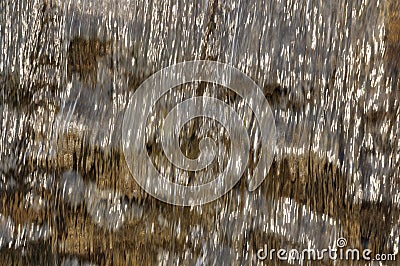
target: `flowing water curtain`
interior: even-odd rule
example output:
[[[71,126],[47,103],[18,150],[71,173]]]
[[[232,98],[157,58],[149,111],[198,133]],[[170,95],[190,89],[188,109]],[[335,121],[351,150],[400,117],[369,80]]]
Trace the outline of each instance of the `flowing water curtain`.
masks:
[[[138,239],[139,243],[153,243],[152,252],[159,254],[159,259],[183,258],[188,251],[194,260],[208,260],[206,253],[217,258],[229,254],[250,260],[244,253],[248,252],[255,257],[255,249],[263,246],[265,239],[258,240],[256,247],[236,248],[266,232],[280,241],[281,235],[291,243],[306,244],[302,239],[308,239],[316,245],[323,245],[346,233],[353,247],[368,246],[376,252],[396,248],[398,227],[399,129],[399,111],[398,66],[394,59],[399,56],[396,36],[399,7],[391,1],[234,1],[96,1],[1,1],[1,53],[0,57],[2,113],[1,167],[3,199],[1,225],[5,242],[17,248],[23,239],[34,242],[34,238],[18,238],[14,225],[28,223],[32,212],[43,228],[50,226],[52,249],[62,253],[85,254],[86,250],[74,249],[74,241],[88,245],[84,237],[71,241],[73,233],[103,235],[97,231],[102,227],[118,231],[120,217],[131,217],[123,220],[131,231],[147,231],[150,235]],[[158,207],[150,207],[146,215],[137,202],[150,200],[131,178],[118,144],[121,116],[130,94],[151,74],[172,64],[195,59],[215,60],[233,65],[250,77],[263,89],[273,110],[278,131],[278,147],[274,166],[260,190],[253,194],[231,192],[225,200],[192,211],[201,217],[192,227],[174,207],[164,207],[172,213],[165,213]],[[215,87],[191,84],[166,97],[160,104],[161,112],[154,114],[154,121],[160,120],[175,101],[199,94],[229,98],[224,91],[220,96]],[[181,236],[178,229],[172,233],[172,242],[166,250],[151,236],[154,232],[166,232],[165,223],[177,228],[184,225],[195,239],[191,243],[179,240]],[[84,178],[83,197],[79,204],[71,203],[68,196],[58,198],[56,193],[75,181],[76,176]],[[296,226],[288,228],[287,219],[271,218],[277,213],[296,213],[304,207],[309,209],[302,216],[316,217],[313,229],[306,233],[306,219],[300,217]],[[207,219],[208,208],[218,210],[221,223],[213,229],[214,219]],[[325,226],[337,235],[318,235],[313,239],[314,232]],[[143,211],[147,218],[139,225],[134,226]],[[107,211],[115,213],[116,219],[105,220]],[[21,209],[13,204],[23,198],[25,203]],[[153,123],[148,130],[156,133],[158,123]],[[221,248],[216,248],[212,241],[212,236],[219,241]],[[76,222],[84,227],[81,231],[74,229]],[[83,219],[86,208],[91,218]],[[156,223],[155,231],[146,228]],[[225,231],[218,229],[226,222]],[[79,173],[70,176],[71,169]],[[48,235],[39,235],[42,239],[48,239]],[[367,217],[372,212],[375,220]]]

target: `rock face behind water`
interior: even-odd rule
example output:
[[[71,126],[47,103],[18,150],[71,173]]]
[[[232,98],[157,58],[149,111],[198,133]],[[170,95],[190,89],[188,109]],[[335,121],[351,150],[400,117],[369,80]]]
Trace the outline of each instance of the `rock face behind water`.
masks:
[[[349,248],[370,248],[373,253],[398,253],[400,227],[400,87],[399,83],[400,41],[400,4],[396,1],[272,1],[179,1],[66,1],[10,1],[0,0],[0,118],[0,261],[8,265],[138,265],[159,264],[208,265],[257,264],[257,250],[266,246],[273,248],[302,248],[310,246],[321,249],[334,244],[339,237],[347,238]],[[253,148],[244,178],[228,193],[214,202],[193,208],[168,205],[150,196],[136,183],[127,166],[122,148],[121,134],[123,117],[129,98],[146,78],[164,67],[188,60],[211,60],[227,63],[239,69],[255,81],[262,90],[272,109],[277,129],[277,146],[273,164],[261,187],[253,192],[247,191],[245,179],[251,174],[258,159],[257,124],[246,123]],[[201,137],[215,137],[220,149],[219,158],[205,171],[185,173],[173,166],[162,151],[160,132],[163,120],[176,103],[194,96],[216,97],[236,108],[241,108],[243,101],[229,90],[208,84],[191,83],[175,88],[158,101],[149,117],[147,151],[156,168],[185,184],[195,183],[217,175],[229,159],[229,135],[216,123],[199,119],[190,122],[181,129],[181,150],[193,160],[198,154]],[[254,116],[244,107],[242,118],[254,122]]]

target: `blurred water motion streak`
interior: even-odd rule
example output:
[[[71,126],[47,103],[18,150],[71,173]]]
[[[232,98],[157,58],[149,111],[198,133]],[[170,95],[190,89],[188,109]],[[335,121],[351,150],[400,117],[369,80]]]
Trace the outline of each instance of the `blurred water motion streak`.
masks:
[[[0,248],[0,261],[6,264],[43,265],[50,264],[73,265],[77,263],[126,265],[169,264],[257,264],[256,251],[266,244],[270,247],[301,247],[310,243],[320,248],[344,236],[352,248],[370,248],[375,253],[398,252],[400,182],[400,91],[399,87],[400,29],[400,4],[396,1],[344,1],[277,0],[271,1],[129,1],[94,0],[78,1],[27,0],[15,1],[0,0]],[[278,134],[276,156],[270,171],[260,188],[249,194],[241,181],[224,197],[204,206],[182,208],[165,204],[150,197],[137,185],[128,170],[121,148],[121,119],[129,97],[145,79],[160,69],[179,62],[198,59],[218,61],[232,65],[254,80],[263,91],[273,111]],[[259,157],[259,135],[257,122],[238,96],[214,84],[192,82],[175,88],[158,102],[149,118],[147,152],[160,171],[172,173],[176,181],[187,184],[208,181],[224,168],[230,155],[227,134],[215,121],[201,119],[189,122],[180,133],[182,152],[192,159],[198,155],[200,138],[214,137],[219,151],[215,163],[203,172],[183,172],[169,164],[159,140],[162,121],[176,104],[194,96],[215,97],[241,111],[239,115],[245,120],[251,143],[250,164],[244,175],[250,177]]]

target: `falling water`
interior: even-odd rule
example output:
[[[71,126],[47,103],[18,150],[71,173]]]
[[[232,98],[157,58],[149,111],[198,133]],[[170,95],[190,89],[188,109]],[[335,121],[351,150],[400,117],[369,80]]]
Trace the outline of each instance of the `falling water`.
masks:
[[[1,265],[209,265],[307,264],[307,260],[261,260],[257,253],[261,249],[324,249],[346,240],[346,247],[362,250],[370,249],[373,254],[397,254],[399,246],[400,220],[400,89],[398,72],[400,65],[400,5],[397,0],[312,1],[272,0],[193,1],[31,0],[12,1],[0,0],[0,7],[0,261]],[[191,60],[218,61],[235,67],[254,81],[262,91],[271,109],[276,127],[276,146],[272,163],[260,187],[250,192],[247,185],[263,155],[258,121],[244,99],[220,84],[192,81],[170,89],[152,108],[146,120],[146,149],[153,166],[172,181],[187,186],[210,182],[229,165],[233,147],[243,142],[231,143],[228,130],[211,118],[198,117],[185,124],[178,133],[182,152],[191,160],[199,157],[201,139],[212,138],[217,149],[214,162],[200,171],[185,171],[173,164],[163,150],[162,129],[168,114],[179,103],[196,96],[217,98],[232,107],[243,121],[251,146],[243,176],[229,192],[212,202],[196,206],[176,206],[158,200],[137,183],[123,148],[124,118],[130,99],[145,80],[164,67]],[[316,263],[329,265],[333,262],[326,258]],[[147,167],[139,165],[138,173],[147,173]],[[337,260],[338,265],[349,265],[349,261]],[[134,144],[141,136],[132,136]],[[260,113],[267,116],[265,105]]]

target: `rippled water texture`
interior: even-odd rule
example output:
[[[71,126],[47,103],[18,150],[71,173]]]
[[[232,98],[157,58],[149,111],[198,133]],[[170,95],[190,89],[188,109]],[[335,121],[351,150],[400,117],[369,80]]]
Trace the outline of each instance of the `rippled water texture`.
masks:
[[[266,245],[270,248],[325,248],[336,243],[339,238],[346,238],[348,247],[372,250],[373,254],[398,252],[400,227],[400,87],[399,83],[400,51],[400,3],[396,0],[348,0],[195,1],[65,0],[51,1],[26,0],[14,1],[0,0],[0,265],[251,265],[300,264],[305,261],[258,260],[257,251]],[[163,152],[160,137],[163,121],[176,104],[194,96],[216,97],[233,107],[244,121],[251,145],[248,164],[240,181],[224,196],[208,204],[192,207],[181,207],[164,203],[147,194],[135,181],[128,168],[121,145],[122,120],[129,98],[144,80],[160,69],[180,62],[200,59],[227,63],[237,68],[251,78],[262,89],[275,117],[277,140],[275,155],[270,171],[259,188],[251,193],[245,185],[260,157],[259,129],[251,111],[235,93],[213,83],[192,82],[174,88],[158,101],[148,118],[146,148],[155,167],[174,181],[184,185],[208,182],[225,168],[231,155],[229,135],[223,127],[211,119],[198,118],[186,124],[179,133],[182,152],[192,160],[199,155],[199,141],[205,137],[213,138],[218,148],[216,161],[201,171],[185,172],[171,164]],[[315,263],[329,265],[334,261],[324,260]],[[340,265],[349,265],[350,261],[336,261]]]

